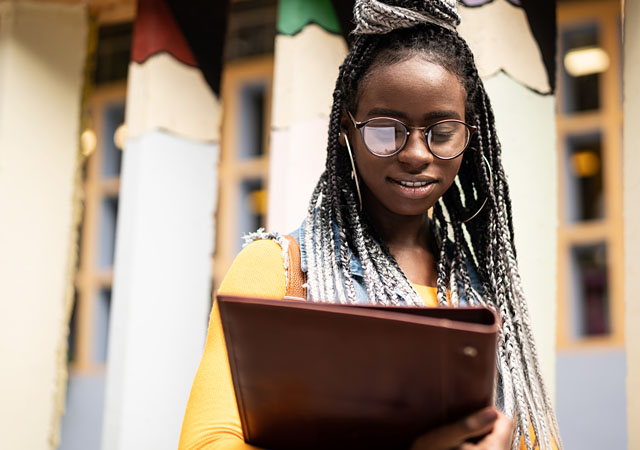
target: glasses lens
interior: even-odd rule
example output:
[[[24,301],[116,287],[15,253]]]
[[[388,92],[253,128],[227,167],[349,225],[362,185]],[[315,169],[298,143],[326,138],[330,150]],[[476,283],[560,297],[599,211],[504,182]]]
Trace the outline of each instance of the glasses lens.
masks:
[[[393,120],[380,118],[372,120],[365,125],[363,131],[363,139],[365,144],[371,152],[383,156],[392,154],[402,147],[406,138],[407,132],[406,128],[400,123]]]
[[[470,137],[470,131],[463,123],[452,121],[445,121],[434,125],[430,129],[427,137],[430,150],[437,156],[444,158],[451,158],[460,154],[468,145]]]

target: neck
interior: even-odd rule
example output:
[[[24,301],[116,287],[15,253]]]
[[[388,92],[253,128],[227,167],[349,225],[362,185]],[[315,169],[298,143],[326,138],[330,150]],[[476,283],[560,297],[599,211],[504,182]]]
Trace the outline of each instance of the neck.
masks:
[[[430,251],[431,249],[429,219],[427,213],[414,216],[408,216],[396,214],[385,208],[377,202],[368,201],[369,195],[365,195],[363,199],[365,208],[371,221],[380,235],[383,241],[388,248],[414,248],[418,247]]]

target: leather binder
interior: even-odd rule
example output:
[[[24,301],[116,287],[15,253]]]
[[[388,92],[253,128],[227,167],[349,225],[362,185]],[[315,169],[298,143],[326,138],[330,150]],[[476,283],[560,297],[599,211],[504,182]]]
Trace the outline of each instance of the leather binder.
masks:
[[[248,443],[268,449],[407,449],[414,439],[430,429],[456,420],[492,404],[494,390],[498,320],[494,312],[485,308],[428,308],[352,306],[284,300],[274,300],[218,295],[218,301],[236,397],[245,439]]]

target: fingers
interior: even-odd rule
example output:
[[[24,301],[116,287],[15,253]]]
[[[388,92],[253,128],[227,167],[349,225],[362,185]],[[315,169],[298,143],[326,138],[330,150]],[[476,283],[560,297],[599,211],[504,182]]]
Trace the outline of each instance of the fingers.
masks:
[[[462,429],[461,431],[466,434],[465,440],[469,438],[478,436],[491,430],[495,422],[499,416],[499,411],[493,407],[489,407],[469,416],[461,421]]]
[[[513,435],[514,427],[514,422],[501,412],[498,419],[495,424],[493,434],[495,438],[500,440],[500,442],[504,441],[510,444]]]
[[[467,439],[484,435],[490,432],[499,416],[498,411],[492,407],[488,407],[473,414],[460,421],[436,429],[427,433],[415,441],[411,450],[431,449],[429,450],[442,449],[448,449],[457,447],[464,443]]]
[[[510,449],[513,433],[514,425],[513,421],[500,412],[491,432],[476,444],[470,443],[464,443],[458,447],[459,450],[483,450]]]

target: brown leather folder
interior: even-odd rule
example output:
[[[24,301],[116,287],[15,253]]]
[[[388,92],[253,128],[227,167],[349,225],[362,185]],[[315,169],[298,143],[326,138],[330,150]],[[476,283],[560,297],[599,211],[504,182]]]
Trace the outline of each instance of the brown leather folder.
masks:
[[[432,428],[454,421],[491,404],[493,399],[498,318],[491,310],[484,308],[431,308],[351,306],[283,300],[272,300],[219,295],[218,300],[236,397],[245,440],[254,445],[268,449],[407,449],[415,438]]]

